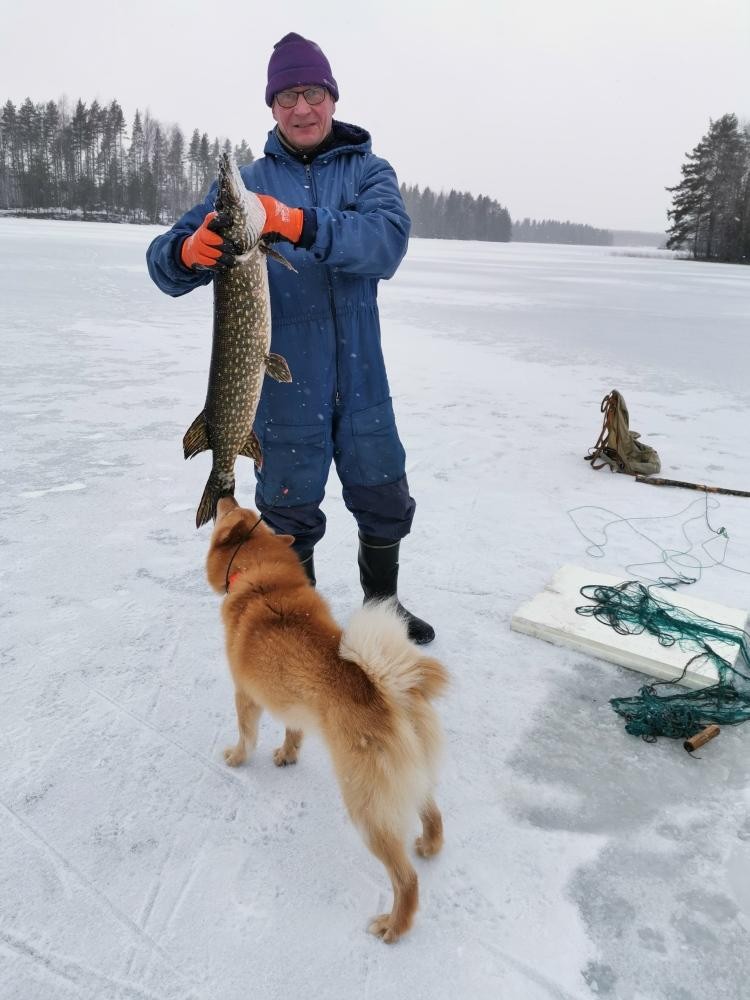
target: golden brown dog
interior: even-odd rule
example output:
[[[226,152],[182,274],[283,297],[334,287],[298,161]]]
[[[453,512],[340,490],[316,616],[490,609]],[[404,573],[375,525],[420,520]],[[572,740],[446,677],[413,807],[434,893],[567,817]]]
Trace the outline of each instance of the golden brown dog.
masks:
[[[329,748],[347,811],[373,853],[386,866],[394,890],[393,911],[373,918],[368,930],[390,943],[409,929],[418,904],[418,878],[404,848],[409,825],[419,814],[423,829],[414,846],[423,858],[437,853],[443,844],[442,818],[432,796],[441,730],[430,701],[444,688],[448,676],[439,661],[423,656],[408,639],[405,624],[391,603],[369,604],[357,612],[344,632],[335,622],[324,600],[311,586],[291,546],[292,536],[275,535],[254,512],[239,507],[233,497],[220,499],[207,562],[207,577],[213,589],[228,593],[222,607],[228,657],[234,681],[239,733],[238,743],[224,752],[228,765],[241,765],[256,744],[259,719],[264,708],[286,724],[286,736],[273,758],[278,766],[295,763],[305,730],[318,730]]]

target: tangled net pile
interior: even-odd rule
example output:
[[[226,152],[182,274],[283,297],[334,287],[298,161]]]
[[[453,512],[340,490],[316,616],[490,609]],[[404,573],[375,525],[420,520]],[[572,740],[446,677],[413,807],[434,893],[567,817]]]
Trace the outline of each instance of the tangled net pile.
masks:
[[[750,720],[750,635],[741,629],[704,618],[654,597],[649,588],[636,581],[630,581],[615,587],[594,585],[583,587],[580,593],[595,604],[575,608],[578,614],[595,618],[623,635],[652,634],[664,646],[678,645],[681,649],[695,654],[686,663],[684,672],[695,660],[704,658],[713,664],[718,674],[717,683],[703,689],[683,690],[671,695],[657,694],[657,687],[675,682],[663,681],[643,686],[637,696],[611,699],[610,704],[626,721],[626,731],[652,742],[658,737],[689,738],[710,724],[735,725]],[[709,645],[711,639],[737,646],[739,651],[732,664]]]

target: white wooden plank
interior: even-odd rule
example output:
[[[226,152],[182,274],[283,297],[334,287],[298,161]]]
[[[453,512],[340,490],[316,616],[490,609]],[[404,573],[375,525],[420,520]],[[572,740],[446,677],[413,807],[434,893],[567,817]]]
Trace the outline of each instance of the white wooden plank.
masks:
[[[698,650],[681,649],[678,645],[664,647],[650,634],[622,635],[592,616],[581,616],[575,612],[576,607],[593,604],[580,593],[581,587],[589,585],[618,586],[628,579],[591,571],[579,566],[567,565],[560,568],[543,591],[521,606],[511,620],[511,629],[560,645],[570,647],[661,680],[675,680]],[[741,629],[747,627],[748,611],[727,607],[695,597],[683,591],[675,592],[659,587],[654,593],[660,601],[677,606],[714,621]],[[717,682],[717,675],[713,665],[700,661],[690,666],[680,683],[689,688],[701,688]],[[737,645],[712,639],[710,644],[715,651],[734,665],[739,653]]]

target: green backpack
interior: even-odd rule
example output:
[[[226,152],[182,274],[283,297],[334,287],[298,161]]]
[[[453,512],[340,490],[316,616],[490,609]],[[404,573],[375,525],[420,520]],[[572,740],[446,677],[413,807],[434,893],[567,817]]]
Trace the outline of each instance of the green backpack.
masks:
[[[603,426],[597,442],[584,458],[590,462],[593,469],[609,466],[611,470],[631,475],[651,475],[659,472],[661,467],[659,456],[655,449],[640,442],[638,433],[629,429],[629,413],[622,395],[615,389],[602,399],[601,410],[604,414]]]

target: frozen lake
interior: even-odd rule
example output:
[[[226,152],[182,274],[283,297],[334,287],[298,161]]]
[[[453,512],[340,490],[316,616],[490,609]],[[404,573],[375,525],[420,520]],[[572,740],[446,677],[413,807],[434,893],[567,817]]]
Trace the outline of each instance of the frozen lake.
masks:
[[[438,628],[434,651],[452,673],[452,689],[438,707],[446,730],[445,760],[437,795],[446,823],[446,849],[431,862],[417,861],[422,903],[413,932],[391,949],[365,933],[368,920],[391,898],[386,875],[349,827],[324,749],[311,738],[296,767],[278,771],[270,759],[281,728],[264,718],[256,758],[238,771],[224,767],[221,750],[234,739],[234,710],[216,598],[202,578],[208,530],[195,531],[194,514],[208,471],[207,455],[184,464],[180,441],[204,400],[211,336],[211,291],[169,300],[147,278],[143,253],[156,228],[0,219],[3,447],[0,453],[0,661],[4,676],[0,743],[0,996],[13,1000],[234,1000],[242,998],[587,1000],[734,1000],[745,995],[750,945],[750,726],[727,729],[693,759],[672,740],[650,745],[627,735],[608,698],[637,693],[641,675],[509,631],[510,616],[566,562],[616,574],[661,573],[661,550],[690,551],[684,563],[703,566],[690,592],[736,608],[750,605],[750,500],[640,486],[627,477],[592,471],[582,457],[600,434],[602,397],[615,387],[625,395],[634,428],[661,453],[663,476],[749,490],[750,268],[701,264],[622,249],[413,241],[405,264],[380,293],[385,351],[417,516],[402,550],[401,592],[406,604]],[[319,588],[342,621],[359,602],[355,528],[333,479],[326,500],[329,531],[316,552]],[[601,525],[617,516],[647,520],[609,528],[604,558],[595,558],[588,540],[604,541]],[[238,460],[238,499],[252,504],[251,464]],[[728,531],[727,551],[710,526]]]

